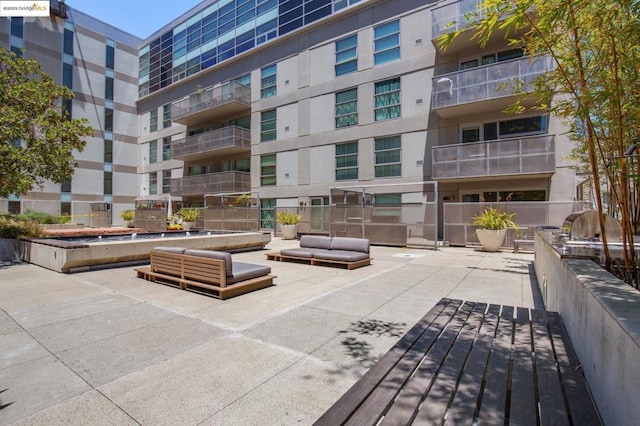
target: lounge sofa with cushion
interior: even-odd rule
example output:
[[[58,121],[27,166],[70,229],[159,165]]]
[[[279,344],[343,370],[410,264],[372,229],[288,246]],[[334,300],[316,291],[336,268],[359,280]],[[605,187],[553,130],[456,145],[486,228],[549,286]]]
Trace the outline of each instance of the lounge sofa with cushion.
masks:
[[[153,249],[150,254],[150,263],[148,267],[137,268],[138,277],[153,281],[167,281],[177,284],[182,289],[193,287],[203,288],[211,291],[221,299],[225,299],[234,296],[273,285],[273,277],[270,267],[256,264],[240,262],[234,262],[230,254],[226,252],[206,250],[189,249],[180,247],[166,247],[160,246]]]
[[[279,252],[266,253],[268,260],[290,261],[307,262],[313,265],[341,265],[351,269],[369,265],[371,260],[370,255],[370,244],[368,239],[345,237],[333,237],[323,236],[305,235],[300,238],[300,247],[288,249],[284,249]]]

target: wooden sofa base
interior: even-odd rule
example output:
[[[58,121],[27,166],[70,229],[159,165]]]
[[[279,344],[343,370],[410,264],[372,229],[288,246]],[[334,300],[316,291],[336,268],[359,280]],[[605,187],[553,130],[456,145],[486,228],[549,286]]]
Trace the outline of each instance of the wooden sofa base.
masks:
[[[267,275],[235,283],[223,288],[223,287],[190,280],[167,274],[152,272],[150,266],[136,268],[138,278],[142,278],[146,280],[154,282],[159,281],[167,281],[172,284],[176,285],[185,290],[190,287],[194,287],[203,288],[214,292],[222,300],[260,289],[272,286],[275,275]]]
[[[268,260],[287,261],[306,263],[313,265],[329,266],[336,265],[346,266],[349,270],[364,266],[370,265],[371,258],[351,262],[345,261],[326,259],[320,259],[304,257],[291,256],[283,255],[278,252],[265,253]]]

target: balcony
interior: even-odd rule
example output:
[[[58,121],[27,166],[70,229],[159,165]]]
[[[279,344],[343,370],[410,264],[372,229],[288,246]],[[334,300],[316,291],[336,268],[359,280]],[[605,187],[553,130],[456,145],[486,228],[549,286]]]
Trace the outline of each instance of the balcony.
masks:
[[[480,178],[525,175],[534,175],[547,176],[555,172],[555,147],[553,134],[527,137],[461,144],[438,146],[432,148],[432,177],[436,180],[456,180],[468,178]]]
[[[212,193],[245,193],[251,191],[251,178],[249,172],[231,171],[191,176],[171,180],[171,192],[172,196],[187,196],[202,195]]]
[[[199,93],[193,93],[186,99],[173,103],[171,109],[171,117],[173,122],[185,125],[192,125],[227,116],[241,112],[250,110],[251,104],[251,92],[249,87],[231,81],[219,86],[206,89]]]
[[[171,143],[171,158],[186,161],[195,161],[206,157],[212,154],[225,155],[237,154],[250,152],[251,148],[251,134],[250,130],[236,126],[230,126],[191,136],[184,139],[176,140]]]
[[[64,0],[50,0],[50,14],[56,16],[57,16],[63,19],[67,19],[68,18],[67,7]]]
[[[516,97],[521,94],[531,92],[533,88],[533,82],[540,76],[553,69],[554,65],[553,59],[548,56],[533,58],[525,57],[437,76],[432,79],[432,109],[442,118],[449,118],[480,113],[490,111],[502,111],[515,101]],[[528,106],[527,100],[523,100],[523,105]],[[533,104],[533,99],[528,101]]]

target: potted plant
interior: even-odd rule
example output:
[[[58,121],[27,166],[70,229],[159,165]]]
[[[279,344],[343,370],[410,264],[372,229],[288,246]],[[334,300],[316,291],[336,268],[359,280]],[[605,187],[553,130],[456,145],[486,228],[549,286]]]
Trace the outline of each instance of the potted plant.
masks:
[[[182,219],[182,227],[185,231],[189,231],[195,224],[198,218],[200,213],[200,209],[196,208],[182,208],[175,214]]]
[[[300,221],[301,217],[299,214],[295,214],[289,211],[283,211],[276,214],[276,218],[277,222],[281,225],[281,229],[282,235],[284,239],[293,239],[297,238],[298,224]]]
[[[133,210],[125,210],[120,212],[120,217],[125,221],[125,225],[129,228],[133,228],[134,226],[133,221],[135,217],[135,211]]]
[[[511,228],[515,229],[518,234],[520,229],[513,219],[516,213],[509,213],[505,210],[499,208],[494,208],[489,206],[482,212],[473,218],[472,224],[482,228],[476,230],[476,234],[480,243],[485,251],[495,252],[499,251],[505,238],[507,229]]]

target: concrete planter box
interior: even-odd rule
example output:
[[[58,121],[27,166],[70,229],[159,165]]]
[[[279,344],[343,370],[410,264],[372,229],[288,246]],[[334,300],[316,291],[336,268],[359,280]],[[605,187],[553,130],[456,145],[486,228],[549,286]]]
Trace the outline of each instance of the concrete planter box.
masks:
[[[604,423],[612,425],[634,425],[640,417],[640,406],[637,402],[640,398],[640,298],[640,292],[622,281],[591,260],[586,259],[564,258],[556,251],[549,241],[550,233],[538,231],[535,236],[535,271],[546,309],[559,312],[582,366],[584,374]]]
[[[4,261],[19,260],[20,257],[19,252],[19,240],[11,238],[0,238],[0,261]]]

